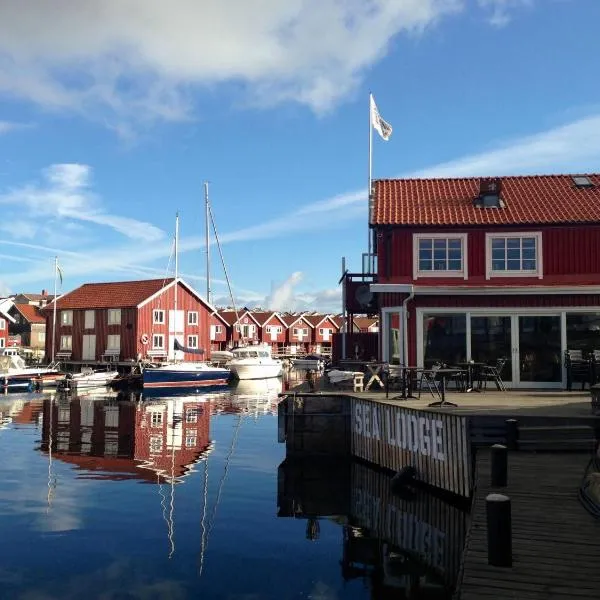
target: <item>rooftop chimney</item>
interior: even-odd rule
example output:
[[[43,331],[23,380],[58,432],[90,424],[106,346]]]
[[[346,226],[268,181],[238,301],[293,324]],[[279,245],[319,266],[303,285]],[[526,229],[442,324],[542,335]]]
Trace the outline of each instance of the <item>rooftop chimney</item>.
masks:
[[[45,297],[45,296],[49,295],[48,294],[47,290],[43,289],[42,288],[41,295]]]

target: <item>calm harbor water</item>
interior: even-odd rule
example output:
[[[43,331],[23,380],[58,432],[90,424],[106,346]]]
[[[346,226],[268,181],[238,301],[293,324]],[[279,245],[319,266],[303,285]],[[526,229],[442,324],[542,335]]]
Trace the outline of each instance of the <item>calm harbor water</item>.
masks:
[[[423,520],[423,511],[441,510],[422,497],[409,500],[417,508],[412,515],[399,500],[386,498],[390,478],[359,465],[291,462],[277,436],[277,384],[243,384],[227,393],[146,399],[141,396],[105,393],[68,398],[48,394],[11,394],[0,398],[0,532],[0,598],[32,600],[40,599],[211,598],[220,599],[309,598],[322,600],[405,597],[406,586],[420,584],[419,597],[448,598],[447,583],[453,579],[454,549],[463,543],[459,534]],[[424,560],[415,567],[394,548],[400,544],[414,547]]]

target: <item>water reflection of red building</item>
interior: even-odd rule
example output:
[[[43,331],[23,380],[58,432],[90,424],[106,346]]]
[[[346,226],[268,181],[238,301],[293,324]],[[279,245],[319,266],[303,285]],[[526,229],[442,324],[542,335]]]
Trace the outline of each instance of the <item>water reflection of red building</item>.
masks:
[[[210,402],[197,397],[138,402],[116,398],[90,397],[72,398],[60,398],[44,401],[41,450],[47,453],[51,442],[52,457],[88,472],[85,476],[112,480],[139,479],[147,482],[160,483],[173,479],[178,481],[188,473],[196,462],[204,457],[209,449]]]

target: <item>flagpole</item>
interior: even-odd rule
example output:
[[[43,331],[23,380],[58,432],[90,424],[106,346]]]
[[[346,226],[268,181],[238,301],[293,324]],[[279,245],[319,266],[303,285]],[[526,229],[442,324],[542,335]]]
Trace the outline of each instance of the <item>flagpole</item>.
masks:
[[[368,250],[367,259],[370,272],[371,258],[371,234],[370,227],[371,205],[372,168],[372,157],[373,135],[372,112],[372,108],[373,100],[372,93],[369,93],[369,159],[368,178],[367,211],[368,212],[367,227],[368,242],[367,249]]]
[[[57,310],[56,306],[57,300],[57,288],[58,266],[58,259],[55,255],[55,266],[54,282],[53,319],[52,337],[51,360],[52,364],[55,359],[55,350],[56,328],[56,324]]]

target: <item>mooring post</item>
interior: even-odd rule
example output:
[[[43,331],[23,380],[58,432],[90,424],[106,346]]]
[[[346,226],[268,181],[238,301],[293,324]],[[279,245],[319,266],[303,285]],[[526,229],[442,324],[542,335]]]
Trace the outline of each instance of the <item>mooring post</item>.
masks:
[[[518,446],[518,421],[515,419],[507,419],[505,422],[506,428],[507,449],[511,450],[517,450]]]
[[[493,566],[502,567],[512,567],[512,537],[511,514],[511,502],[509,497],[502,494],[492,493],[487,495],[486,500],[487,530],[488,556],[488,564]]]
[[[491,448],[491,487],[506,487],[507,483],[508,455],[507,446],[500,444],[494,444]]]

